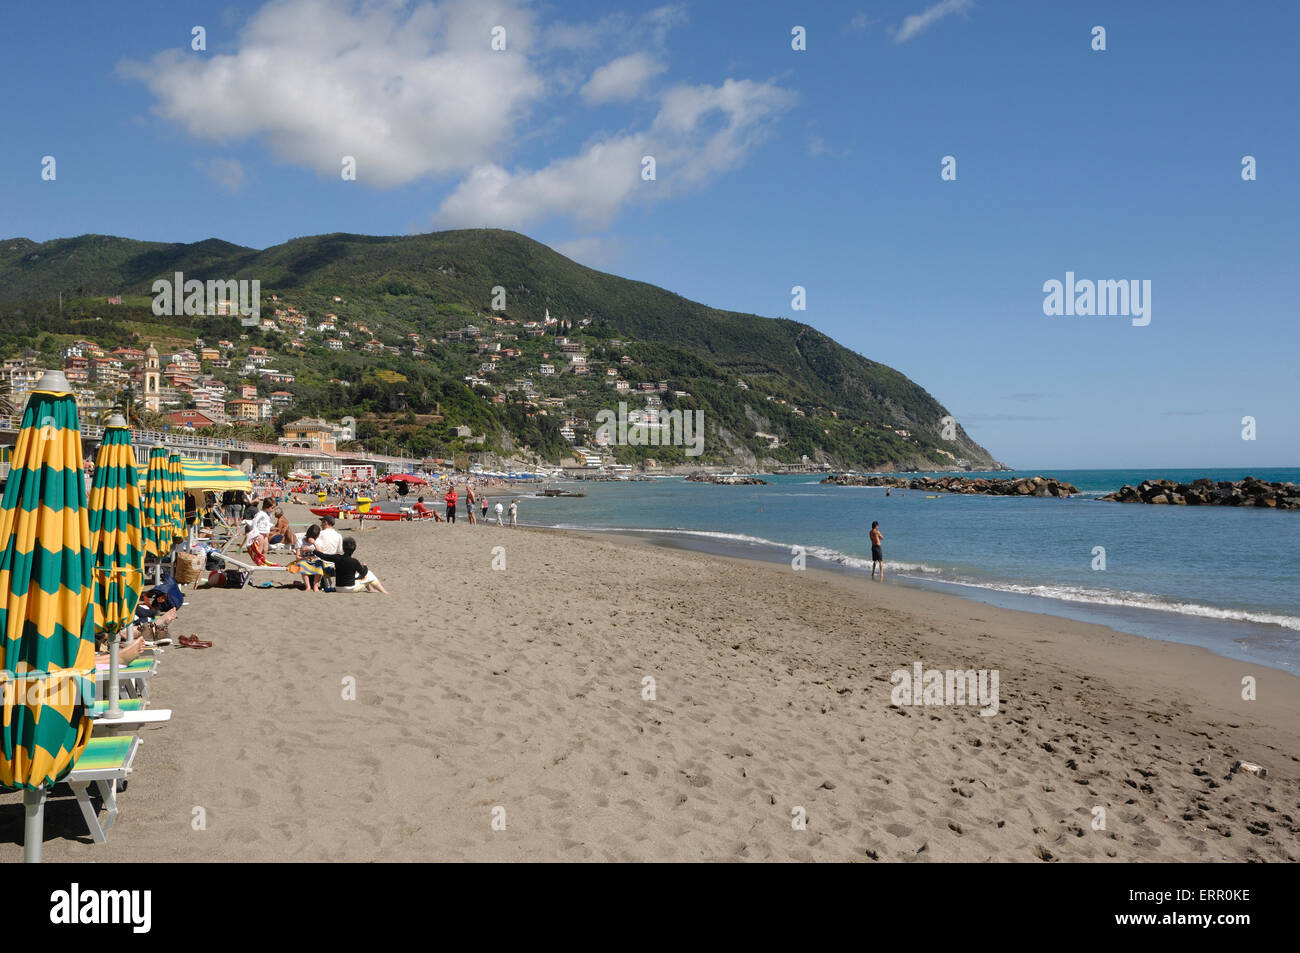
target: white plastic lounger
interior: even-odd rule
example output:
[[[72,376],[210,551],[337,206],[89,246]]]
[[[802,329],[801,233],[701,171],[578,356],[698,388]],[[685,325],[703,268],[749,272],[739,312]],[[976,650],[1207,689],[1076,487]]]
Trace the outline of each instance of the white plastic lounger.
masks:
[[[214,553],[228,567],[232,566],[250,575],[255,572],[287,572],[287,566],[275,564],[269,564],[260,566],[244,561],[223,553]],[[248,584],[247,578],[243,586]]]
[[[119,668],[119,683],[122,694],[128,697],[147,698],[147,689],[148,679],[156,674],[158,666],[156,657],[142,656]],[[110,677],[110,669],[107,663],[96,663],[96,685],[106,685]]]
[[[65,779],[76,796],[93,840],[97,843],[106,843],[106,833],[112,826],[119,812],[116,799],[117,782],[126,779],[141,741],[138,736],[91,737],[72,771]],[[90,800],[89,788],[92,783],[96,785],[107,812],[105,821],[101,826],[96,810]]]
[[[123,715],[119,718],[111,719],[106,716],[108,705],[107,699],[97,699],[92,710],[94,731],[101,735],[122,729],[134,730],[144,725],[164,723],[171,719],[172,711],[168,709],[148,709],[147,700],[142,698],[121,698],[118,703]]]

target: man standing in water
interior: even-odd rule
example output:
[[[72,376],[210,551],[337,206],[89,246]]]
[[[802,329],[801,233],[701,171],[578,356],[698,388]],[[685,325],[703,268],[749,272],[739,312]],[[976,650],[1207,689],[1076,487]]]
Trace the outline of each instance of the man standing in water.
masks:
[[[883,554],[882,545],[883,535],[878,528],[878,521],[873,521],[870,533],[872,566],[871,576],[874,580],[876,571],[878,565],[880,574],[879,581],[883,581]]]

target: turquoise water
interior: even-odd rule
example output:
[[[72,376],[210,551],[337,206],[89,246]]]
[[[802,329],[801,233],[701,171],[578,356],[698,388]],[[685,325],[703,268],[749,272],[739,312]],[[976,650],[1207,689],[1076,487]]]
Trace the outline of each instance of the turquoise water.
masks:
[[[566,486],[588,494],[583,499],[533,498],[521,500],[521,522],[556,527],[628,531],[696,549],[789,562],[793,545],[805,547],[808,567],[832,567],[865,575],[869,569],[869,530],[872,519],[881,522],[888,578],[896,583],[937,588],[998,605],[1096,622],[1139,635],[1199,645],[1226,656],[1300,672],[1300,513],[1251,508],[1145,506],[1098,502],[1094,497],[1146,478],[1239,480],[1247,470],[1152,471],[1084,470],[1024,471],[987,475],[1009,477],[1041,474],[1076,484],[1082,493],[1071,500],[945,495],[932,498],[918,491],[819,485],[820,475],[768,476],[769,486],[717,486],[667,478],[648,482],[583,483]],[[1300,482],[1300,469],[1257,469],[1250,473],[1262,480]],[[1105,569],[1095,569],[1094,547],[1105,547]]]

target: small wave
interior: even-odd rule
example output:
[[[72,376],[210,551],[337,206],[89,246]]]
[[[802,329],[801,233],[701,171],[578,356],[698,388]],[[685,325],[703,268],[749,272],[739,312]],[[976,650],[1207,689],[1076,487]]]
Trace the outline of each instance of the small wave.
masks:
[[[1276,613],[1216,607],[1187,602],[1173,601],[1147,593],[1108,590],[1055,584],[1031,584],[978,580],[954,577],[950,571],[927,564],[886,560],[885,569],[904,577],[917,576],[959,586],[1079,603],[1151,610],[1225,621],[1273,625],[1300,632],[1300,618]],[[745,534],[711,531],[654,528],[593,527],[559,523],[555,529],[634,534],[650,534],[704,538],[771,548],[789,553],[793,545],[802,545],[806,554],[819,561],[855,570],[871,571],[871,559],[820,546],[788,543]]]
[[[1069,602],[1112,606],[1166,612],[1218,620],[1273,625],[1300,632],[1300,618],[1282,614],[1208,606],[1196,603],[1173,601],[1148,593],[1092,589],[1084,587],[1044,584],[1034,585],[952,579],[941,580],[955,585],[1059,600]]]

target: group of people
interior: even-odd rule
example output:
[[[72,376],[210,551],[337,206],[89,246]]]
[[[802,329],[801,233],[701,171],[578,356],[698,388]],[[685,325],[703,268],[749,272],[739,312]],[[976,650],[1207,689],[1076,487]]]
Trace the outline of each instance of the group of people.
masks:
[[[462,500],[456,490],[456,486],[452,483],[444,496],[445,517],[440,517],[436,510],[427,508],[423,495],[417,500],[416,510],[421,515],[431,515],[439,522],[456,523],[458,506],[462,505]],[[490,500],[485,496],[476,496],[474,484],[467,484],[463,505],[470,525],[476,525],[476,509],[485,525],[489,521]],[[504,518],[508,518],[510,527],[517,527],[518,509],[518,499],[510,501],[508,511],[500,500],[494,504],[493,512],[498,526],[505,526]]]
[[[251,519],[245,514],[241,516],[245,524],[245,547],[255,564],[262,565],[266,563],[266,557],[271,546],[281,546],[288,550],[295,550],[298,546],[297,537],[282,509],[274,499],[265,498],[260,505],[254,504],[250,507],[252,514]]]
[[[242,521],[244,532],[243,549],[255,566],[269,566],[268,554],[274,546],[295,556],[289,566],[303,577],[302,587],[309,591],[371,591],[387,594],[387,590],[371,570],[355,558],[357,543],[353,537],[344,537],[336,530],[334,517],[326,515],[306,529],[300,538],[293,528],[277,499],[269,494],[259,502],[249,500],[243,491],[237,491],[228,501],[222,500],[232,521]]]
[[[292,565],[303,577],[303,584],[307,591],[313,592],[342,590],[347,591],[372,591],[384,594],[389,594],[372,570],[355,558],[357,543],[353,536],[343,537],[335,528],[335,519],[330,516],[324,516],[305,530],[301,545],[297,547],[295,561]]]

